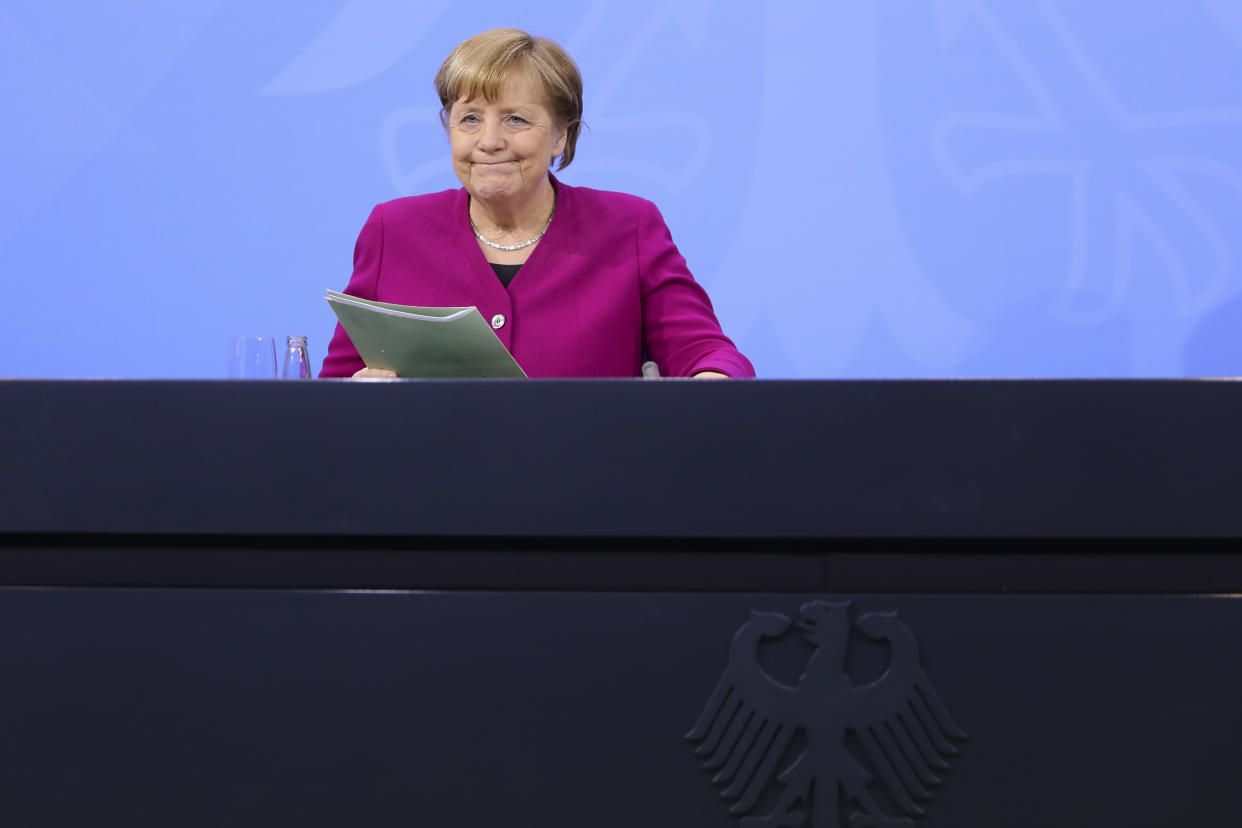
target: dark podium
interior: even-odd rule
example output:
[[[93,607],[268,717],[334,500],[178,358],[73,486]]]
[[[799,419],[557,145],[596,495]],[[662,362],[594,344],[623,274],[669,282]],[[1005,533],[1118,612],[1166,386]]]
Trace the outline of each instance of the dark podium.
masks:
[[[757,828],[1239,825],[1242,743],[1242,384],[1228,381],[712,382],[636,381],[217,382],[0,381],[0,809],[6,825],[548,826]]]

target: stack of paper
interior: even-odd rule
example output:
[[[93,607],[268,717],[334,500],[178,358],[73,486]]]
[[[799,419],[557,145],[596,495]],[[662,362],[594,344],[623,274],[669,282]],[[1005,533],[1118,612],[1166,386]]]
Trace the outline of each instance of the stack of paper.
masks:
[[[362,358],[368,367],[392,370],[400,377],[526,377],[525,373],[497,337],[475,307],[416,307],[367,300],[329,290],[326,298]]]

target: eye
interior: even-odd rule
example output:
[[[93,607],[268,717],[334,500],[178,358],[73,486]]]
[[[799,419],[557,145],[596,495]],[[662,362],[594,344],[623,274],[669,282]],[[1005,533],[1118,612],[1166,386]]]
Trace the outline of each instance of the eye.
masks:
[[[507,121],[511,124],[517,126],[523,126],[528,125],[529,122],[521,116],[514,114],[507,115]]]
[[[481,128],[482,122],[478,114],[473,112],[467,112],[459,117],[455,128],[460,131],[465,132],[473,132],[477,131]]]

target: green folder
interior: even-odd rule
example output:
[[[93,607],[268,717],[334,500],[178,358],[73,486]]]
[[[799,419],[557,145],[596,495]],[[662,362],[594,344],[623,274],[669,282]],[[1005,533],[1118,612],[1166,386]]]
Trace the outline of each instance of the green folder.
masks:
[[[525,373],[497,337],[475,307],[416,307],[367,300],[329,290],[326,299],[368,367],[395,371],[399,377],[427,378],[440,377],[526,377]]]

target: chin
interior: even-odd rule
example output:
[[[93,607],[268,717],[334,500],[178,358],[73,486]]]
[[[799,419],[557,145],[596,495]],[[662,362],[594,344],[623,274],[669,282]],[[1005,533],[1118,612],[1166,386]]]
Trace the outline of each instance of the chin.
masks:
[[[474,186],[468,189],[472,197],[478,200],[491,201],[502,201],[513,196],[515,191],[511,188],[482,187]]]
[[[488,200],[502,200],[514,196],[520,189],[515,182],[507,181],[485,180],[487,181],[474,181],[469,188],[471,195],[477,199]]]

